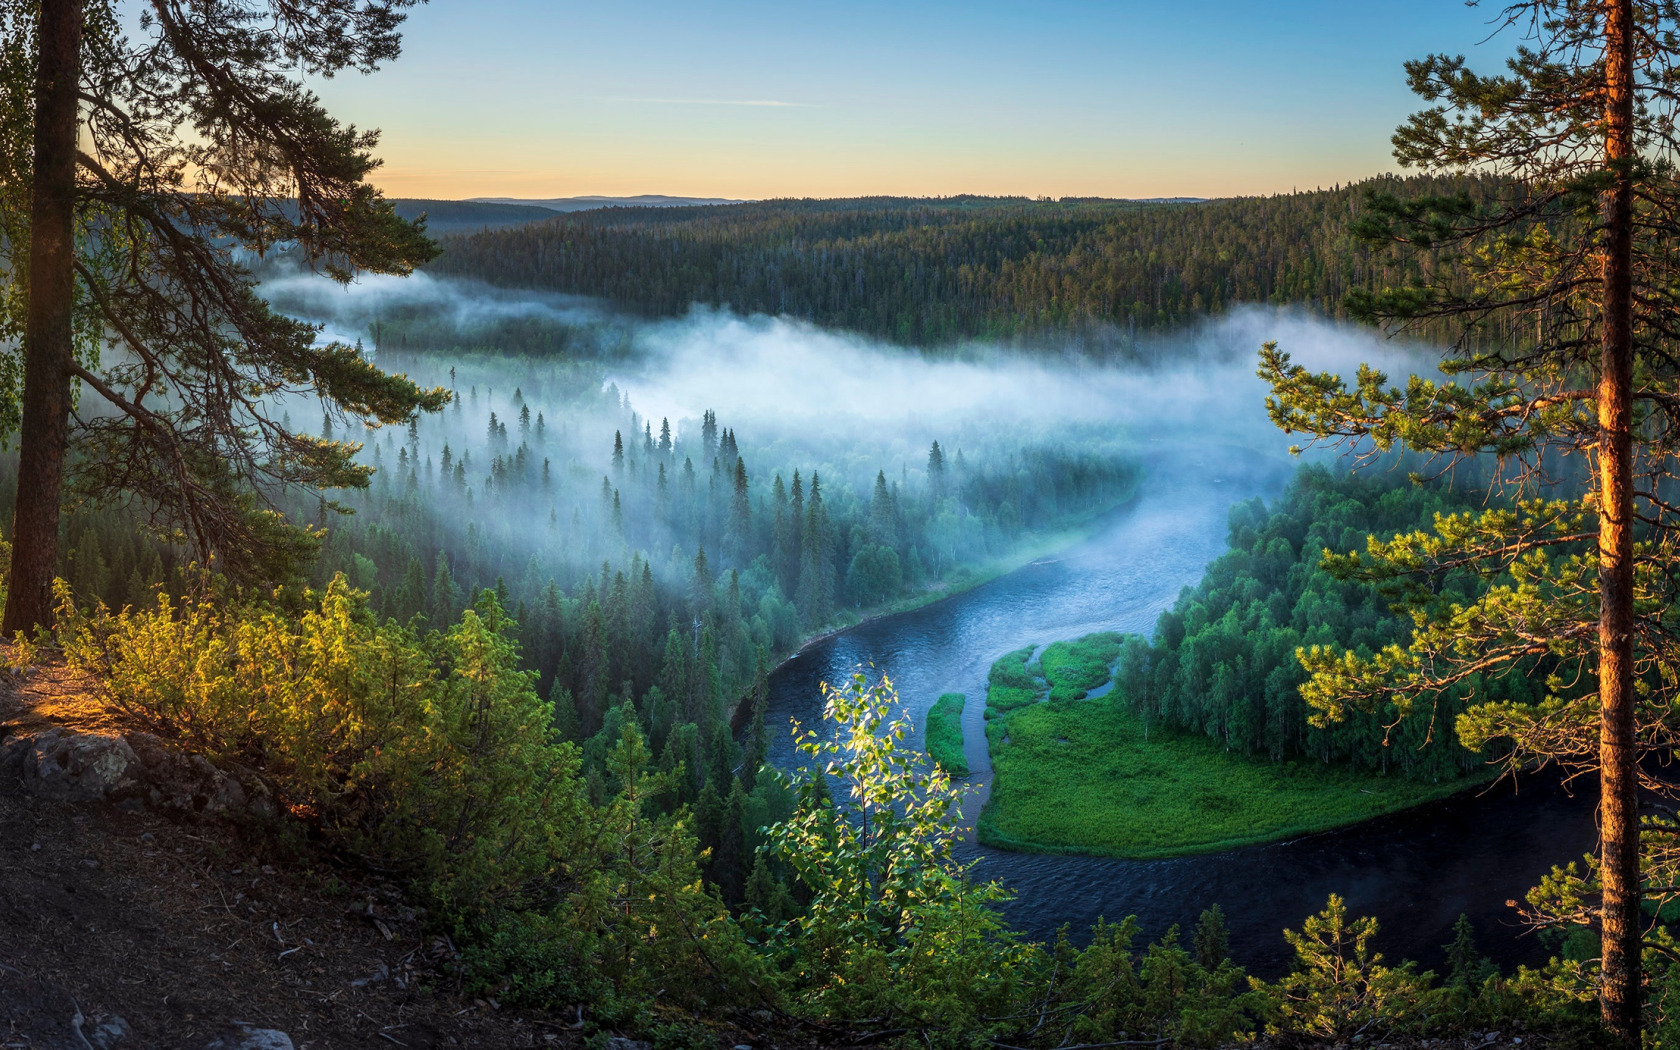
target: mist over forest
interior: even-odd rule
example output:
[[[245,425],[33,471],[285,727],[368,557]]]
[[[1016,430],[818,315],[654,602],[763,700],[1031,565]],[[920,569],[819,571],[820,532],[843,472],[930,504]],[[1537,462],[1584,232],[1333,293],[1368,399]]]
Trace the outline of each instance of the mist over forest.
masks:
[[[662,745],[672,719],[738,723],[754,679],[807,636],[879,610],[938,596],[1051,547],[1149,484],[1170,484],[1176,464],[1229,448],[1286,450],[1287,442],[1268,421],[1252,355],[1263,337],[1280,338],[1311,366],[1349,371],[1361,359],[1407,364],[1409,353],[1370,334],[1284,310],[1244,309],[1153,344],[1144,359],[1025,353],[974,341],[941,353],[908,349],[798,321],[700,308],[668,321],[636,318],[589,299],[495,289],[449,277],[367,278],[345,287],[308,273],[279,271],[261,285],[277,308],[323,325],[321,338],[358,343],[383,366],[452,390],[452,404],[404,429],[350,432],[318,406],[293,408],[295,421],[335,438],[365,442],[361,460],[377,469],[370,490],[335,497],[354,515],[317,514],[328,530],[316,580],[344,570],[385,616],[449,618],[481,587],[499,587],[518,620],[544,696],[563,689],[577,706],[580,734],[598,733],[615,704],[680,691],[689,697],[653,734]]]

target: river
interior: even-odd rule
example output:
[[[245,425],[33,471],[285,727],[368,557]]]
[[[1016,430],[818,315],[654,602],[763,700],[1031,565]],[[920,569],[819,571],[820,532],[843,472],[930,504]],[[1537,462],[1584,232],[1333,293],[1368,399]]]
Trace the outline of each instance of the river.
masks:
[[[1518,922],[1507,901],[1520,898],[1553,864],[1577,858],[1594,847],[1594,819],[1588,794],[1566,792],[1554,778],[1532,777],[1333,832],[1212,855],[1153,861],[1013,853],[963,841],[958,855],[980,859],[976,876],[998,880],[1016,895],[1004,909],[1009,922],[1035,938],[1049,938],[1065,923],[1078,935],[1100,917],[1137,916],[1148,940],[1176,924],[1187,933],[1202,910],[1218,902],[1228,918],[1233,958],[1259,975],[1277,976],[1291,956],[1280,932],[1320,909],[1331,892],[1347,898],[1351,912],[1379,918],[1378,948],[1390,959],[1410,958],[1439,969],[1451,926],[1461,913],[1471,916],[1482,951],[1506,966],[1543,962],[1548,952]],[[993,660],[1014,648],[1105,630],[1151,633],[1157,616],[1226,548],[1228,508],[1244,498],[1276,496],[1286,482],[1293,464],[1251,448],[1214,446],[1185,454],[1162,452],[1133,501],[1104,520],[1086,541],[965,593],[914,611],[877,619],[815,642],[778,668],[771,678],[766,722],[772,729],[771,761],[784,769],[795,762],[789,734],[774,731],[794,718],[808,725],[820,720],[820,683],[839,680],[861,667],[890,676],[918,727],[941,692],[966,692],[965,744],[975,787],[965,808],[971,820],[983,803],[990,772],[982,727],[986,674]]]

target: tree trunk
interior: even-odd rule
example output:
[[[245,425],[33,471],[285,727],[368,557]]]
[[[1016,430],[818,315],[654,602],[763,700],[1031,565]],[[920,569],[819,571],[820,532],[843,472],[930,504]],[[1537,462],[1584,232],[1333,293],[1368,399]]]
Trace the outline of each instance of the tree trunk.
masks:
[[[1606,0],[1606,159],[1614,177],[1603,203],[1604,248],[1601,374],[1597,394],[1599,425],[1599,639],[1602,891],[1602,1019],[1623,1046],[1638,1047],[1641,1037],[1641,883],[1639,865],[1639,828],[1633,698],[1633,545],[1631,425],[1633,197],[1629,164],[1633,159],[1632,104],[1633,17],[1631,0]]]
[[[52,616],[51,584],[56,568],[61,495],[71,404],[72,331],[74,287],[74,217],[82,0],[44,0],[41,6],[35,110],[27,314],[24,341],[25,361],[19,468],[9,586],[0,632],[8,635],[50,624]]]

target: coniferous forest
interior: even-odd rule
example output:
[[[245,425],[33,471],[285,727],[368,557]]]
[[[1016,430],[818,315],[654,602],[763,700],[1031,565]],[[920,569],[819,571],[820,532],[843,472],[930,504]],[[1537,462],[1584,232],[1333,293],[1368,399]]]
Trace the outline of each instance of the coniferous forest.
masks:
[[[330,116],[317,82],[395,61],[410,0],[161,1],[136,16],[114,0],[0,0],[0,1013],[12,1047],[478,1045],[661,1050],[890,1046],[907,1050],[1107,1050],[1114,1047],[1680,1047],[1680,788],[1669,771],[1680,734],[1680,505],[1680,287],[1677,283],[1680,5],[1513,1],[1500,24],[1526,34],[1496,77],[1439,54],[1404,67],[1424,105],[1391,138],[1400,173],[1305,192],[1208,200],[851,197],[545,213],[534,203],[441,201],[435,229],[376,187],[378,135]],[[1238,363],[1200,337],[1244,309],[1295,340],[1246,346]],[[1401,918],[1426,962],[1384,957],[1380,927],[1322,878]],[[805,110],[782,100],[624,98],[614,104]],[[900,692],[886,666],[962,678]]]
[[[1475,200],[1493,199],[1508,189],[1495,180],[1410,176],[1275,196],[1175,203],[963,197],[932,199],[781,200],[701,208],[610,208],[448,239],[430,272],[481,279],[500,286],[599,296],[647,316],[676,316],[699,304],[796,317],[909,345],[934,346],[981,339],[1042,343],[1049,337],[1074,335],[1097,347],[1134,349],[1140,337],[1171,331],[1241,304],[1300,305],[1329,318],[1346,318],[1348,292],[1408,284],[1425,273],[1426,257],[1397,257],[1376,249],[1354,234],[1372,192],[1410,199],[1463,192]]]

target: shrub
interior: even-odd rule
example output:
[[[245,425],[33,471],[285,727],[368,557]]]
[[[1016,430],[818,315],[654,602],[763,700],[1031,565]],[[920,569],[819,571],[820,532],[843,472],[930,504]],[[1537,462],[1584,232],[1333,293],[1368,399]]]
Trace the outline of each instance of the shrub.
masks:
[[[326,833],[337,846],[425,881],[443,899],[486,905],[523,891],[527,882],[545,875],[555,851],[552,829],[576,823],[579,803],[576,750],[558,740],[529,673],[518,670],[512,623],[487,591],[452,629],[422,638],[394,622],[378,623],[367,610],[366,597],[339,575],[321,591],[308,593],[301,616],[242,601],[211,580],[178,604],[162,593],[152,606],[78,614],[67,588],[60,584],[60,639],[71,667],[95,674],[109,702],[215,759],[252,764],[273,779],[289,809]]]
[[[1037,702],[1044,694],[1044,684],[1027,669],[1026,665],[1036,646],[1027,646],[1004,655],[994,662],[988,673],[987,705],[990,711],[1005,712]]]

